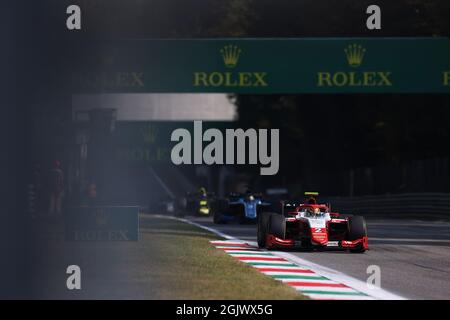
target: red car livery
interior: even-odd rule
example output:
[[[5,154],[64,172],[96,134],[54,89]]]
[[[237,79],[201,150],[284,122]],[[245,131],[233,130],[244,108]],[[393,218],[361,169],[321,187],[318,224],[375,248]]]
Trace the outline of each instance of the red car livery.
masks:
[[[361,216],[345,215],[330,212],[330,206],[326,204],[318,204],[316,198],[319,193],[313,192],[308,192],[304,194],[310,196],[305,202],[300,204],[290,203],[282,203],[280,212],[260,212],[258,215],[258,228],[257,235],[259,247],[270,249],[275,248],[289,248],[318,249],[330,247],[343,249],[347,249],[351,252],[355,252],[362,253],[368,249],[368,244],[367,229],[365,219]]]

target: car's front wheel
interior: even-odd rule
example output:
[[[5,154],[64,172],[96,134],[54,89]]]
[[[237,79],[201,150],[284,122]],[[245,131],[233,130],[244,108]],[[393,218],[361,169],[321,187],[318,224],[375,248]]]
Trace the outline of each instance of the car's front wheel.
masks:
[[[269,214],[265,212],[261,212],[257,217],[257,239],[258,247],[260,248],[264,248],[266,247],[267,229]]]
[[[286,231],[286,227],[285,218],[282,214],[272,213],[270,216],[268,225],[269,233],[279,238],[284,239],[285,237]]]
[[[351,216],[353,217],[349,217],[349,226],[348,239],[351,241],[357,240],[367,236],[367,228],[366,223],[364,217],[360,216]],[[355,253],[361,253],[365,252],[366,249],[365,249],[363,244],[361,243],[358,247],[351,249],[350,248],[350,252]]]

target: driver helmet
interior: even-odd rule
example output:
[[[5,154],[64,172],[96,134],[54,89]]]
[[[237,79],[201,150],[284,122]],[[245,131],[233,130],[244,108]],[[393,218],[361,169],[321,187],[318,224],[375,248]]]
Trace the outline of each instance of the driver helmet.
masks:
[[[199,189],[199,193],[202,195],[206,195],[207,193],[206,189],[204,187],[200,187]]]
[[[314,208],[313,211],[313,215],[316,216],[320,216],[321,214],[320,208]]]
[[[246,198],[250,201],[253,201],[255,198],[250,188],[247,188],[245,194]]]
[[[314,214],[313,209],[309,207],[307,207],[305,211],[307,217],[308,216],[313,216]]]

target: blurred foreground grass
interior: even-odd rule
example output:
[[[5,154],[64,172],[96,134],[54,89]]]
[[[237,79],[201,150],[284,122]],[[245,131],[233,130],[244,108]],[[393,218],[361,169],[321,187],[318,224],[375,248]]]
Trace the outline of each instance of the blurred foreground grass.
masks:
[[[157,298],[166,299],[300,299],[304,297],[292,288],[262,274],[254,268],[236,260],[222,251],[215,248],[209,241],[217,239],[217,236],[194,226],[176,220],[146,216],[141,219],[141,231],[146,242],[152,243],[154,259],[147,269],[149,276],[153,277],[153,282],[160,282],[158,296]]]

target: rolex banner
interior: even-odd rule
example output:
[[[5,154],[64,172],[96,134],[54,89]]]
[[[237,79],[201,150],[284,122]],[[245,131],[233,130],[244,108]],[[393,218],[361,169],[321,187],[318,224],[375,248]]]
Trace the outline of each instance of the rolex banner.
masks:
[[[118,121],[116,124],[116,130],[115,134],[116,140],[113,159],[119,162],[137,166],[141,165],[158,164],[171,164],[171,149],[176,143],[171,141],[171,135],[174,130],[181,128],[188,130],[192,135],[193,139],[197,138],[192,127],[192,122],[154,121]],[[211,128],[217,129],[223,132],[234,127],[234,122],[211,121],[202,123],[203,130],[207,130]]]
[[[92,45],[89,50],[78,51],[74,48],[72,79],[74,93],[138,92],[207,92],[252,93],[427,93],[450,92],[450,39],[444,38],[310,38],[306,39],[246,39],[164,40],[126,40]]]
[[[65,235],[66,241],[138,241],[139,226],[138,217],[139,208],[130,206],[101,206],[89,207],[76,207],[71,209],[66,217],[65,224],[66,235]]]

